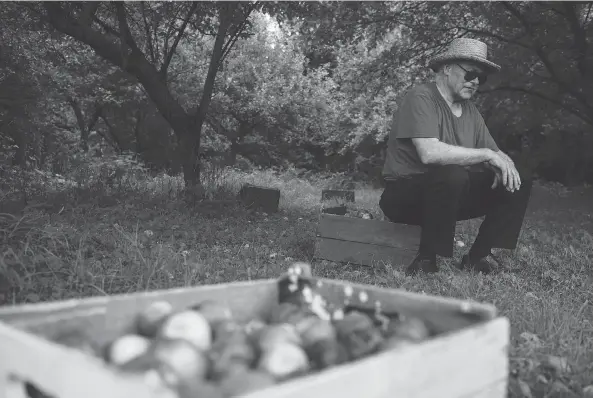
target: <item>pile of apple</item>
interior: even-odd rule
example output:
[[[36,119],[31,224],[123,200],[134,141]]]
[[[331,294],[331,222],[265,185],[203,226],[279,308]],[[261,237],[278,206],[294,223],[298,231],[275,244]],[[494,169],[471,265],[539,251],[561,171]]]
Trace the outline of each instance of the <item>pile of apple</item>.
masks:
[[[268,319],[253,319],[248,322],[237,321],[230,308],[220,302],[206,300],[191,308],[176,311],[167,301],[155,301],[139,313],[135,319],[134,330],[118,337],[104,348],[103,358],[120,371],[140,375],[154,387],[170,391],[173,397],[233,397],[259,390],[293,378],[351,361],[385,350],[422,341],[431,335],[422,320],[382,314],[378,307],[375,311],[354,308],[345,303],[329,303],[317,292],[307,264],[295,263],[278,282],[280,300]],[[346,286],[346,298],[354,293]]]

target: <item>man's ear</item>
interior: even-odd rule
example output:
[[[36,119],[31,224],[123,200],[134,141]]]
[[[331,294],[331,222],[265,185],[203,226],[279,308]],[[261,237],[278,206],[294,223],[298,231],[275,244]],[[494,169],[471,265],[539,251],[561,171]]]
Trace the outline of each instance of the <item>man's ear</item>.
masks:
[[[443,74],[449,76],[451,72],[452,66],[451,64],[444,64],[442,67],[442,72]]]

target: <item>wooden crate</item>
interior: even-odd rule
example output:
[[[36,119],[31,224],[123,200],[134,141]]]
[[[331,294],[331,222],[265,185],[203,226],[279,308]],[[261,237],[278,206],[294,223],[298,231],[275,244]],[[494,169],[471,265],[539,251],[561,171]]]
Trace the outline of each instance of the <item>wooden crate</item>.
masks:
[[[334,199],[337,200],[341,200],[349,202],[355,202],[355,190],[343,190],[323,189],[322,192],[322,196],[321,200],[326,201]]]
[[[329,396],[379,398],[403,397],[444,398],[506,398],[508,378],[509,323],[506,317],[497,317],[495,307],[488,305],[350,283],[355,290],[366,290],[369,300],[355,304],[372,307],[375,300],[381,300],[386,311],[397,311],[405,315],[417,316],[441,334],[417,345],[380,353],[370,357],[286,382],[245,396],[253,398],[324,398]],[[73,327],[81,328],[99,343],[106,343],[130,328],[135,313],[157,298],[167,300],[177,308],[186,308],[208,298],[228,303],[240,321],[268,314],[277,301],[276,280],[253,281],[96,298],[73,302],[0,308],[0,331],[0,397],[25,398],[22,380],[33,383],[56,398],[103,398],[156,397],[155,393],[137,378],[119,374],[99,361],[78,351],[60,346],[46,339],[64,328]],[[344,299],[344,282],[320,279],[322,293],[331,299]]]
[[[412,261],[417,252],[420,239],[420,227],[409,225],[392,223],[388,221],[373,220],[322,213],[320,216],[317,233],[315,254],[316,258],[339,262],[345,262],[362,265],[372,266],[378,262],[386,262],[396,266],[406,265]]]
[[[270,188],[248,184],[242,186],[238,195],[242,203],[249,208],[260,209],[268,213],[273,213],[278,212],[280,196],[280,190],[276,188]]]

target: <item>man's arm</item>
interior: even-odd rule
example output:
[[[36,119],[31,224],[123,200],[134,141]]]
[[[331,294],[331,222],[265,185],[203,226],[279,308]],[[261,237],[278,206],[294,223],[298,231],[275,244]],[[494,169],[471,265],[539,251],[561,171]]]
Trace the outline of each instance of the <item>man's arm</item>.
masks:
[[[414,144],[420,159],[423,164],[435,164],[440,165],[455,164],[463,166],[472,165],[492,161],[495,152],[487,148],[468,148],[446,144],[435,138],[411,138]]]

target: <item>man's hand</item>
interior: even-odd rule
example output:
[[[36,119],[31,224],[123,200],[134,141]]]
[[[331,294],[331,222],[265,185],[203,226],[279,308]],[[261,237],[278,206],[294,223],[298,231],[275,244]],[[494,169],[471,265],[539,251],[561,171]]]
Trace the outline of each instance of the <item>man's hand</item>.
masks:
[[[496,176],[492,187],[496,187],[501,182],[508,191],[513,192],[519,189],[521,185],[521,182],[519,174],[512,160],[507,155],[502,152],[496,152],[492,151],[491,159],[487,163],[488,165],[494,167]],[[495,181],[500,178],[500,181]],[[499,172],[501,176],[498,176]]]
[[[514,166],[514,163],[512,159],[506,154],[503,151],[499,150],[500,151],[496,151],[495,153],[502,157],[508,162]]]
[[[487,168],[493,172],[495,176],[493,182],[492,186],[491,184],[491,189],[495,189],[501,184],[502,180],[502,175],[500,171],[489,163],[488,161],[484,164],[486,168]]]

